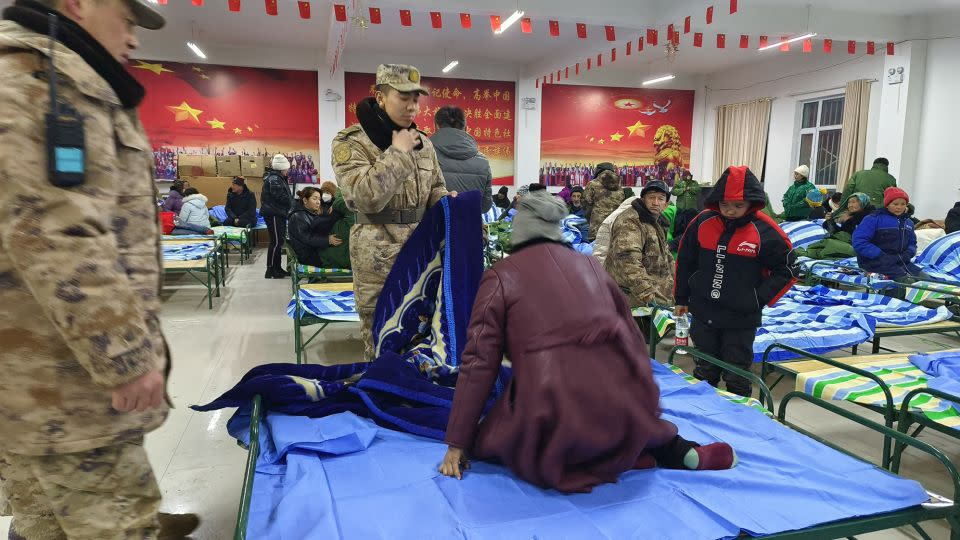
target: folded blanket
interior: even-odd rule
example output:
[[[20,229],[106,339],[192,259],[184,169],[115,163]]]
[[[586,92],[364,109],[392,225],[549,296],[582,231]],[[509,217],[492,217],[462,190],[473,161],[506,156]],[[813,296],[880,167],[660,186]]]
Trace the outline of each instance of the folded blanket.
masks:
[[[960,397],[960,351],[945,351],[923,354],[917,354],[909,356],[910,362],[929,376],[928,383],[929,387]]]
[[[351,322],[359,322],[359,316],[356,310],[354,293],[350,291],[337,292],[327,291],[317,291],[309,289],[300,289],[301,315],[310,315],[328,321]],[[296,298],[293,297],[288,305],[287,314],[292,318],[296,317]]]
[[[808,221],[786,222],[780,224],[781,229],[787,234],[794,248],[807,248],[814,243],[824,239],[826,236],[826,231],[822,226],[822,219],[815,221]]]
[[[181,244],[162,244],[163,259],[166,261],[184,261],[199,260],[204,258],[213,250],[213,244],[210,242],[197,242],[199,243]]]

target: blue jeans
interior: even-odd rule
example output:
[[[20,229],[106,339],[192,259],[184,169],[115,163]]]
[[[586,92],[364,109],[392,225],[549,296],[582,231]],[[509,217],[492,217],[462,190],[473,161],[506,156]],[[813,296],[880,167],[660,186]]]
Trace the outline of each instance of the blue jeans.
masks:
[[[206,235],[211,228],[200,225],[185,223],[181,223],[176,226],[172,232],[173,235],[192,235],[197,234]]]

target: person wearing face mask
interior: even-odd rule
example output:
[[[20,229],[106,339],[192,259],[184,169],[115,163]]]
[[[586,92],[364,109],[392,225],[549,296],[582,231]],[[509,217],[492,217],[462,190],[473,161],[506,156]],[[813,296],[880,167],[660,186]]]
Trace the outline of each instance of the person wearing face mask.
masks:
[[[791,269],[794,258],[790,239],[771,218],[761,211],[765,204],[763,186],[746,166],[728,167],[705,202],[705,208],[687,228],[679,245],[674,290],[675,316],[683,316],[689,311],[693,317],[690,333],[697,349],[746,371],[750,371],[753,361],[753,345],[757,329],[761,324],[763,305],[772,306],[796,281]],[[722,374],[728,391],[743,396],[751,396],[752,390],[749,380],[729,372],[723,373],[719,367],[698,360],[693,376],[718,387]]]
[[[609,251],[604,264],[606,269],[628,297],[632,307],[645,306],[651,302],[668,305],[672,302],[673,274],[673,260],[667,237],[668,221],[663,215],[670,197],[670,191],[667,185],[659,180],[652,180],[642,189],[640,197],[632,202],[631,209],[621,213],[612,226]]]
[[[295,252],[299,263],[317,267],[326,267],[325,262],[322,257],[322,250],[332,246],[340,246],[343,240],[330,232],[341,215],[333,211],[332,196],[328,203],[323,200],[324,195],[330,194],[313,187],[307,187],[297,193],[297,199],[290,213],[288,220],[288,229],[289,241]]]
[[[357,225],[351,229],[350,243],[356,305],[361,321],[361,338],[364,343],[366,360],[374,360],[374,340],[372,323],[377,301],[385,281],[401,248],[417,226],[426,210],[449,194],[433,146],[427,135],[417,129],[415,119],[419,111],[419,98],[429,92],[421,84],[420,72],[410,65],[385,64],[378,67],[375,96],[362,100],[357,107],[358,124],[349,127],[337,134],[333,141],[332,164],[347,207],[351,212],[355,212]]]

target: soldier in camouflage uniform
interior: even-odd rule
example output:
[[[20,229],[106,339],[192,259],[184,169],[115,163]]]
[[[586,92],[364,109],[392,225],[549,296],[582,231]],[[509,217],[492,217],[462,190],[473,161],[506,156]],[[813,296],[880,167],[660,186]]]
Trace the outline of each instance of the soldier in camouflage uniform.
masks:
[[[358,123],[340,132],[333,141],[332,164],[347,207],[357,213],[356,225],[351,229],[350,250],[357,310],[361,319],[361,337],[365,345],[365,358],[371,361],[375,356],[372,329],[372,322],[377,301],[384,283],[401,248],[418,224],[426,210],[448,194],[433,145],[425,134],[417,130],[414,120],[419,110],[418,102],[420,95],[429,93],[421,86],[419,70],[411,66],[399,65],[380,65],[377,72],[375,97],[366,98],[357,105]]]
[[[586,186],[583,199],[589,222],[589,241],[594,240],[604,219],[617,209],[620,204],[628,197],[622,186],[622,179],[611,163],[602,163],[597,166],[594,179]]]
[[[611,230],[611,242],[605,262],[605,268],[629,298],[632,307],[644,306],[651,302],[668,306],[672,304],[673,275],[673,260],[667,240],[665,228],[668,224],[662,214],[669,200],[669,189],[663,181],[654,180],[644,187],[639,198],[632,203],[632,209],[627,209],[615,221]]]
[[[158,319],[161,257],[152,150],[136,113],[145,91],[121,65],[136,46],[135,25],[156,30],[165,24],[162,17],[140,0],[20,1],[4,11],[0,32],[0,298],[0,480],[13,512],[11,539],[137,539],[158,538],[160,492],[143,447],[143,436],[161,425],[168,414],[165,385],[170,360]],[[59,25],[54,51],[58,76],[58,101],[75,109],[83,119],[85,146],[82,185],[58,187],[48,173],[45,116],[48,112],[48,13],[57,13]]]

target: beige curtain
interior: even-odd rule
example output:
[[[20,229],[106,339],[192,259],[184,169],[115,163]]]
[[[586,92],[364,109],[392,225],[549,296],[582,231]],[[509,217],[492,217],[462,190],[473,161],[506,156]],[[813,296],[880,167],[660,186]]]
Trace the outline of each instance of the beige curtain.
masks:
[[[717,110],[716,139],[714,161],[713,179],[717,179],[728,166],[747,165],[757,177],[761,177],[766,151],[772,105],[772,98],[764,98],[756,101],[719,106]]]
[[[847,83],[844,100],[844,110],[837,180],[837,191],[842,191],[847,180],[864,165],[868,118],[872,80],[857,80]]]

